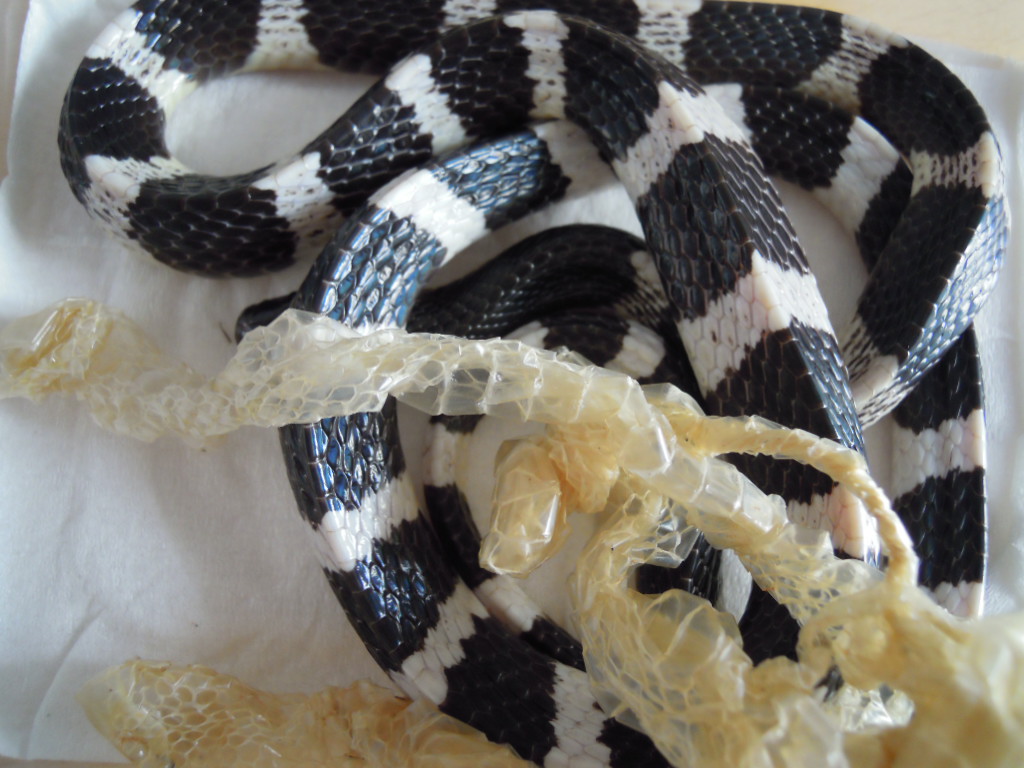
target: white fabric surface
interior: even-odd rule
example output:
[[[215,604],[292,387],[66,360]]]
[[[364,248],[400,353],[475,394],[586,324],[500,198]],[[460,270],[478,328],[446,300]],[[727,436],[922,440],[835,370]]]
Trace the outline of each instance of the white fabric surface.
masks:
[[[218,447],[201,452],[167,439],[147,446],[105,433],[72,401],[0,401],[0,672],[0,758],[114,760],[118,756],[91,728],[72,699],[81,682],[103,668],[136,656],[208,664],[270,690],[310,690],[363,677],[385,680],[356,638],[318,570],[283,471],[275,433],[251,430],[229,437]],[[140,322],[168,351],[211,373],[232,353],[231,331],[238,312],[254,301],[293,289],[307,268],[300,265],[275,276],[246,280],[212,280],[182,275],[132,253],[104,234],[73,199],[59,169],[56,147],[57,118],[64,89],[89,42],[128,0],[32,0],[22,42],[8,158],[9,175],[0,186],[0,324],[71,295],[91,297],[122,309]],[[242,170],[296,149],[325,125],[370,81],[332,76],[259,75],[213,85],[187,102],[186,111],[173,125],[176,144],[186,159],[208,171]],[[1020,609],[1024,603],[1024,494],[1013,478],[1023,476],[1021,309],[1023,238],[1016,229],[1000,286],[978,322],[988,374],[992,548],[990,611]],[[1009,63],[951,48],[932,45],[975,90],[995,124],[1007,162],[1011,209],[1020,212],[1024,71]],[[545,220],[629,221],[623,195],[612,192],[527,222],[517,231],[533,231]],[[805,201],[795,200],[811,257],[850,249],[833,245],[835,226]],[[853,302],[845,295],[855,269],[846,263],[822,271],[837,326],[847,317]],[[884,447],[874,464],[886,467]]]

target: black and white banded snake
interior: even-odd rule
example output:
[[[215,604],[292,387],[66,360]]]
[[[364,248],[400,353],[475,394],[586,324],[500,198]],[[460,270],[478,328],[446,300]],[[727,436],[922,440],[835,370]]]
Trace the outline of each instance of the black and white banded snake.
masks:
[[[598,33],[591,32],[589,27],[571,21],[557,22],[553,25],[546,21],[533,28],[531,19],[538,19],[542,17],[513,17],[506,22],[495,22],[477,28],[477,35],[473,40],[473,45],[482,47],[470,50],[471,57],[469,64],[461,64],[464,68],[460,70],[459,55],[463,53],[458,37],[450,38],[445,50],[452,58],[444,60],[455,68],[448,71],[450,75],[453,70],[460,75],[467,76],[470,82],[459,88],[443,89],[434,93],[447,94],[439,97],[440,107],[437,101],[429,107],[410,91],[405,91],[405,83],[426,76],[437,63],[437,56],[433,61],[425,58],[409,60],[404,70],[404,79],[392,74],[390,80],[393,90],[389,94],[386,84],[379,93],[385,108],[365,109],[363,114],[370,115],[390,110],[399,114],[400,118],[396,128],[394,123],[380,129],[385,132],[394,131],[393,138],[403,151],[391,153],[401,158],[405,154],[410,160],[418,162],[427,157],[438,148],[440,143],[437,139],[441,132],[435,131],[432,142],[429,135],[418,141],[413,134],[423,128],[415,123],[428,120],[426,112],[433,109],[431,120],[439,116],[448,132],[463,132],[473,136],[472,121],[478,119],[490,120],[496,115],[503,120],[509,115],[517,114],[521,117],[527,112],[534,96],[532,85],[525,88],[518,85],[524,74],[528,76],[532,74],[530,67],[535,66],[543,56],[527,55],[523,50],[515,48],[518,43],[539,47],[544,45],[543,32],[552,33],[547,42],[553,43],[552,50],[558,51],[562,45],[559,32],[564,29],[568,31],[568,38],[565,42],[565,56],[563,60],[565,68],[564,78],[576,78],[566,86],[567,102],[565,108],[569,117],[586,122],[595,116],[598,122],[603,118],[607,119],[606,126],[594,130],[606,130],[606,139],[605,154],[624,160],[628,166],[629,147],[640,145],[652,124],[657,123],[659,99],[664,95],[648,86],[646,93],[647,101],[640,100],[631,104],[617,104],[603,113],[602,101],[606,98],[611,98],[610,93],[600,90],[607,87],[603,78],[605,76],[615,82],[625,79],[637,83],[639,92],[644,92],[641,80],[629,67],[639,54],[622,42],[614,43],[615,56],[610,56],[607,52],[599,54],[593,65],[587,63],[586,59],[581,54],[578,61],[574,59],[570,60],[570,54],[574,55],[591,44]],[[918,163],[919,175],[915,185],[917,212],[908,213],[899,225],[913,234],[929,237],[934,236],[941,238],[947,233],[931,226],[934,219],[925,216],[926,210],[935,204],[935,200],[927,200],[930,193],[934,193],[936,197],[953,196],[951,190],[958,193],[950,204],[954,210],[961,199],[960,194],[963,190],[953,188],[968,179],[974,180],[980,185],[979,179],[983,178],[986,171],[986,163],[998,163],[993,155],[996,151],[989,134],[985,133],[984,119],[968,94],[960,91],[958,84],[923,55],[914,48],[903,47],[893,39],[888,39],[886,45],[892,44],[891,48],[875,50],[870,54],[877,57],[878,64],[869,72],[858,70],[855,64],[849,71],[864,79],[860,84],[860,100],[864,109],[901,149],[905,156]],[[728,66],[714,55],[713,37],[719,34],[719,24],[725,24],[725,28],[737,33],[749,30],[758,23],[781,24],[782,18],[791,23],[800,22],[788,28],[800,30],[800,34],[808,35],[805,39],[809,44],[812,40],[817,41],[818,47],[809,46],[800,49],[800,53],[810,58],[796,63],[797,71],[784,74],[787,85],[803,81],[818,85],[827,91],[830,87],[827,82],[823,85],[820,81],[825,77],[824,73],[830,70],[834,72],[836,68],[833,64],[848,57],[859,45],[855,37],[857,27],[852,25],[844,26],[839,18],[812,12],[803,12],[795,10],[764,9],[760,11],[747,6],[733,5],[734,15],[725,6],[714,4],[706,4],[702,9],[694,13],[688,26],[689,38],[684,46],[687,50],[688,57],[688,71],[699,80],[717,80],[721,78],[729,79],[723,68]],[[122,169],[115,161],[104,160],[103,156],[112,156],[130,166],[142,155],[160,154],[159,150],[154,152],[154,141],[162,142],[158,134],[151,130],[159,120],[152,116],[153,123],[136,134],[123,134],[111,127],[99,129],[81,144],[76,145],[76,151],[80,153],[77,158],[73,152],[65,156],[65,170],[81,198],[96,197],[107,206],[105,214],[108,218],[118,218],[122,211],[112,200],[103,200],[102,194],[95,194],[89,188],[89,179],[106,176],[117,181]],[[903,90],[912,93],[914,86],[902,81],[907,66],[915,71],[919,69],[948,78],[943,84],[951,88],[953,92],[949,96],[966,100],[966,106],[956,111],[965,124],[961,126],[950,126],[954,133],[961,128],[964,135],[939,137],[926,133],[932,126],[918,133],[915,126],[909,126],[903,123],[902,113],[888,112],[889,107],[888,102],[874,100],[881,98],[878,94],[897,85],[906,86]],[[991,252],[998,256],[1002,224],[1002,214],[997,177],[987,177],[985,188],[979,186],[973,193],[968,189],[967,201],[959,215],[968,218],[972,215],[976,216],[974,224],[980,219],[981,210],[985,208],[985,223],[981,230],[981,236],[974,238],[985,246],[991,248]],[[164,12],[159,8],[169,9],[172,16],[175,8],[180,4],[168,3],[159,6],[150,14],[142,14],[142,24],[151,26],[148,32],[151,40],[160,41],[159,49],[169,58],[178,61],[178,66],[190,65],[192,49],[195,40],[188,38],[194,33],[197,39],[201,36],[187,24],[179,25],[170,24],[157,33],[157,27],[168,20],[160,15]],[[302,503],[301,489],[316,488],[316,483],[309,478],[311,472],[322,471],[322,466],[314,452],[321,449],[330,454],[332,444],[330,439],[321,442],[321,438],[310,432],[301,437],[293,435],[291,446],[305,452],[313,451],[314,455],[309,463],[309,468],[292,468],[293,473],[300,478],[297,494],[307,516],[319,522],[325,513],[330,511],[331,499],[313,499],[306,497],[306,501]],[[80,95],[70,97],[66,125],[71,133],[61,135],[67,151],[69,147],[69,136],[89,134],[79,134],[79,125],[75,122],[80,119],[75,110],[75,98],[80,98],[85,105],[85,113],[90,112],[95,103],[91,101],[94,93],[103,92],[108,84],[107,78],[112,77],[114,67],[91,64],[84,69],[79,81]],[[241,4],[236,3],[231,6],[230,14],[237,14],[234,27],[237,31],[238,38],[226,46],[230,55],[228,63],[215,65],[213,69],[227,69],[245,60],[256,58],[249,49],[245,49],[242,38],[247,27],[240,22],[246,19],[246,13]],[[476,87],[487,93],[495,94],[503,99],[501,107],[493,110],[483,109],[479,110],[459,107],[450,101],[464,98],[466,92]],[[142,183],[138,190],[139,193],[131,207],[144,208],[148,200],[160,201],[172,193],[162,180],[151,179]],[[374,454],[366,464],[355,468],[357,472],[369,469],[371,475],[374,470],[383,470],[386,474],[377,480],[388,480],[388,475],[397,475],[400,461],[394,453],[389,453],[385,450],[384,454]],[[281,242],[292,240],[291,228],[288,224],[282,228],[278,220],[277,232],[278,238],[260,236],[260,249],[272,254],[282,253]],[[664,70],[659,65],[642,63],[640,69],[647,68],[651,71],[646,74],[653,77],[655,82],[662,79],[675,82],[673,90],[690,95],[689,84]],[[133,111],[141,102],[147,106],[142,111],[145,116],[147,109],[152,109],[151,116],[158,114],[161,106],[159,102],[161,97],[156,96],[148,103],[138,100],[139,94],[130,92],[133,87],[130,83],[122,87],[127,88],[129,92],[121,92],[128,97],[120,103],[129,111]],[[539,745],[540,741],[525,743],[533,736],[521,735],[514,735],[510,737],[519,749],[537,759],[543,758],[547,749],[551,749],[551,743],[546,744],[546,749]],[[425,633],[437,620],[436,615],[419,621],[413,620],[413,627],[410,631],[410,637],[405,638],[411,646],[422,645],[422,638],[417,637],[416,632]],[[976,259],[970,271],[975,278],[974,270],[980,273],[981,282],[990,284],[994,272],[995,264]],[[376,649],[379,654],[390,657],[388,664],[395,668],[395,658],[399,658],[399,667],[407,661],[410,656],[408,651],[393,647]],[[269,196],[254,193],[241,196],[256,201],[252,204],[263,211],[274,208],[272,191]],[[953,160],[945,162],[929,154],[941,152],[961,152],[968,158],[965,165],[958,166]],[[968,310],[962,310],[955,300],[949,309],[950,316],[960,316],[956,325],[961,326],[969,321],[969,316],[975,309],[974,305]],[[223,252],[223,241],[201,232],[199,239],[203,246],[217,252]],[[754,111],[749,105],[758,105],[763,111],[771,108],[761,104],[768,104],[758,89],[753,89],[747,103],[748,114]],[[475,691],[472,696],[465,694],[464,704],[460,705],[453,696],[449,708],[456,710],[461,706],[478,707],[479,702]],[[373,10],[384,19],[401,18],[401,12],[376,4]],[[755,227],[754,239],[760,250],[768,255],[768,261],[772,261],[777,252],[772,252],[773,246],[767,243],[763,245],[755,239],[768,227],[763,227],[760,231]],[[901,176],[900,180],[881,185],[886,193],[892,194],[892,188],[901,184],[905,185],[909,182],[905,171],[893,172],[893,176]],[[896,266],[890,266],[889,279],[878,284],[887,289],[897,282],[900,275]],[[258,179],[257,173],[246,177],[247,184],[252,188],[267,192],[265,183]],[[194,213],[202,220],[205,213],[210,212],[211,201],[207,199],[196,204]],[[154,214],[148,211],[140,215],[139,221],[157,221],[161,227],[164,221],[163,214]],[[489,726],[485,715],[483,720],[472,711],[466,713],[466,717],[486,730]],[[487,646],[493,642],[493,638],[487,638],[488,633],[495,636],[497,629],[489,629],[479,633],[481,646]],[[355,130],[351,132],[360,138],[364,146],[371,146],[380,136],[376,133],[372,133],[372,141],[368,141],[362,131]],[[175,78],[175,67],[162,64],[158,77]],[[520,41],[521,27],[527,26],[536,33],[532,39]],[[982,292],[986,289],[977,289],[974,282],[967,286],[966,281],[959,289],[968,294]],[[281,6],[292,9],[290,18],[294,21],[298,16],[299,3],[282,3]],[[140,234],[140,239],[144,242],[161,239],[163,234]],[[262,30],[263,36],[260,40],[273,38],[259,24],[257,19],[255,26],[249,25],[249,29]],[[239,193],[228,191],[222,181],[221,187],[225,199],[237,198]],[[164,44],[174,40],[177,35],[184,39],[181,48],[175,49],[173,44],[168,47]],[[356,596],[348,598],[356,601],[367,600],[365,593],[354,593],[346,589],[346,594]],[[745,168],[748,161],[742,157],[738,160],[732,157],[733,167]],[[197,28],[208,21],[213,22],[215,14],[203,17],[197,17]],[[195,79],[202,80],[208,73],[205,64],[198,64],[200,72]],[[499,74],[491,73],[485,64],[498,61]],[[633,196],[638,198],[643,197],[645,189],[639,181],[640,186],[634,188]],[[340,486],[340,480],[336,479],[331,482],[331,494],[337,499],[336,491]],[[344,35],[344,39],[350,42],[354,33],[353,29],[345,29],[338,33]],[[837,44],[840,39],[844,41],[834,59],[829,58],[835,49],[828,47]],[[250,266],[231,266],[228,271],[247,271],[255,267]],[[312,144],[302,154],[306,159],[314,155],[314,148]],[[942,328],[948,325],[944,316],[936,320],[936,327]],[[377,297],[381,290],[375,286],[370,286],[367,292]],[[142,63],[136,73],[142,75],[151,64]],[[635,108],[635,117],[623,117],[627,108]],[[429,533],[415,532],[410,536],[418,541]],[[932,174],[930,183],[921,180],[921,172]],[[724,144],[729,145],[736,137],[732,134],[725,136]],[[105,114],[116,117],[117,107],[109,108]],[[356,153],[355,161],[363,165],[368,161]],[[961,231],[948,234],[952,239],[963,238]],[[654,248],[656,252],[667,250],[667,246],[655,244]],[[518,56],[509,56],[506,52],[506,46],[510,46]],[[309,3],[310,15],[315,17],[315,3]],[[345,429],[336,424],[331,428],[346,434]],[[403,136],[396,134],[403,129],[414,132]],[[888,257],[898,261],[897,255],[882,256],[883,264]],[[765,159],[766,164],[771,165],[773,155],[769,154]],[[317,268],[322,271],[332,268],[324,263]],[[739,59],[746,50],[732,51]],[[660,183],[663,179],[652,172],[650,176]],[[393,310],[397,316],[401,316],[403,309],[397,307]],[[785,261],[785,253],[790,249],[784,248],[779,261]],[[198,182],[194,179],[188,179],[188,186],[194,186]],[[689,319],[698,317],[704,313],[699,312],[690,314]],[[749,62],[735,61],[733,65],[740,67]],[[346,232],[354,232],[357,225],[351,224]],[[452,113],[447,110],[454,110],[459,116],[452,121]],[[339,150],[344,154],[345,146],[338,141]],[[383,427],[366,424],[373,430],[379,430]],[[409,211],[408,215],[415,221],[416,212]],[[706,222],[709,229],[720,222]],[[674,145],[670,149],[680,152],[682,147]],[[851,435],[848,439],[855,443],[860,439]],[[900,293],[895,301],[902,303],[904,299]],[[653,238],[655,233],[647,231],[649,241]],[[908,251],[913,252],[918,246],[907,246]],[[180,251],[175,251],[171,259],[178,258]],[[331,25],[326,25],[322,28],[336,28],[332,20]],[[635,91],[626,91],[632,100]],[[590,103],[588,97],[601,96]],[[347,184],[347,179],[338,179],[342,185]],[[198,264],[190,262],[186,265],[197,268]],[[758,51],[751,54],[756,58],[762,54]],[[340,440],[338,444],[345,448],[345,440]],[[324,155],[318,151],[316,153],[322,161]],[[777,172],[784,172],[786,169],[772,168]],[[254,268],[259,269],[266,266],[265,262]],[[798,266],[792,273],[797,274],[801,271]],[[344,508],[344,497],[338,509]],[[312,40],[315,36],[311,31],[308,38]],[[400,231],[401,227],[392,227],[393,231]],[[509,122],[514,125],[518,122],[509,118]],[[879,78],[877,84],[871,80],[875,77]],[[471,97],[465,97],[468,105],[471,101]],[[920,220],[915,220],[915,215],[923,216]],[[438,593],[443,595],[446,589],[442,588]],[[891,329],[893,324],[889,321],[885,321]],[[946,220],[951,220],[956,217],[949,215]],[[544,116],[562,116],[556,113]],[[776,51],[782,59],[782,51]],[[374,179],[384,180],[382,175]],[[704,146],[707,142],[706,138],[704,143],[696,146]],[[322,226],[318,224],[310,227],[315,228]],[[592,65],[595,69],[584,69]],[[492,77],[504,78],[496,81]],[[524,667],[529,667],[530,663],[524,663]],[[491,129],[483,128],[480,133]],[[490,226],[492,222],[488,220],[486,225]],[[402,555],[395,555],[401,561]],[[443,596],[439,603],[445,603]],[[545,25],[554,27],[547,30]],[[667,218],[671,214],[661,214]],[[368,601],[373,602],[372,594]],[[702,31],[697,34],[698,26]],[[776,416],[780,421],[784,417]],[[390,555],[382,558],[386,561]],[[616,72],[615,66],[621,67]],[[707,55],[706,60],[700,57]],[[256,19],[253,15],[249,20]],[[846,85],[852,87],[849,81]],[[939,122],[945,122],[945,117]],[[491,712],[490,717],[496,716]],[[195,61],[201,60],[197,56]],[[701,97],[694,97],[699,101]],[[282,171],[279,167],[275,171]],[[353,45],[352,49],[359,48]],[[372,94],[369,99],[375,98]],[[692,297],[686,299],[693,301]],[[703,49],[707,45],[707,50]]]

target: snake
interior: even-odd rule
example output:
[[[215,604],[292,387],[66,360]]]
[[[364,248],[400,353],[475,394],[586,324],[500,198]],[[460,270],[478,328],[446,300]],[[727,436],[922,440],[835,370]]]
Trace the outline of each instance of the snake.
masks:
[[[89,49],[66,94],[59,133],[62,168],[76,197],[107,227],[170,266],[210,275],[247,275],[280,268],[327,243],[292,304],[364,328],[406,323],[418,290],[435,269],[472,240],[566,193],[571,184],[559,122],[521,130],[535,120],[568,120],[578,126],[628,189],[706,407],[717,414],[755,413],[863,448],[862,427],[892,410],[907,440],[929,443],[953,465],[899,479],[898,499],[933,541],[971,531],[956,570],[941,555],[929,579],[947,604],[972,603],[984,570],[983,456],[955,440],[980,433],[981,396],[972,320],[994,283],[1005,247],[1007,220],[998,146],[979,104],[954,75],[916,45],[849,16],[798,7],[726,2],[548,2],[543,10],[520,11],[514,3],[143,0],[121,14]],[[393,407],[381,412],[287,427],[281,433],[287,471],[329,582],[376,661],[410,694],[426,698],[541,765],[662,763],[649,740],[599,711],[580,670],[547,657],[495,619],[460,578],[409,485]],[[335,123],[292,157],[243,174],[214,178],[193,171],[171,155],[162,136],[168,115],[186,94],[214,77],[284,64],[387,73]],[[832,202],[873,268],[842,344],[836,339],[804,257],[765,171],[821,192],[860,186],[857,204]],[[847,554],[874,559],[880,554],[826,477],[753,463],[744,470],[795,505],[833,504],[834,543]],[[936,497],[972,509],[937,532],[930,512]],[[950,409],[932,408],[932,393],[958,392]],[[876,150],[875,128],[894,149]]]

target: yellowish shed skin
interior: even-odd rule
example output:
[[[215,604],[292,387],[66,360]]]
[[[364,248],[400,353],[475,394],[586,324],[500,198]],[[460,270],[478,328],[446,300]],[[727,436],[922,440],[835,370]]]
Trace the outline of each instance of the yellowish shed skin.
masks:
[[[529,569],[548,545],[535,546],[531,517],[567,499],[577,511],[616,510],[579,560],[574,585],[575,610],[595,694],[611,713],[647,732],[672,763],[713,768],[910,766],[995,768],[1024,765],[1024,615],[1013,614],[968,621],[952,618],[916,587],[917,561],[905,532],[857,454],[825,440],[753,419],[715,419],[704,416],[687,396],[667,386],[646,390],[624,375],[587,365],[572,355],[548,353],[507,341],[474,341],[391,330],[362,334],[323,319],[290,311],[266,328],[248,335],[222,373],[208,380],[185,365],[165,358],[131,321],[94,302],[69,301],[0,331],[0,396],[74,395],[108,428],[146,440],[169,432],[198,443],[246,424],[273,426],[380,408],[389,393],[427,413],[480,413],[547,424],[547,432],[523,450],[505,450],[498,481],[523,490],[504,506],[489,557],[507,571]],[[519,759],[431,709],[364,686],[306,696],[259,693],[210,670],[136,663],[112,672],[88,690],[83,700],[95,724],[138,765],[213,765],[511,765]],[[651,598],[628,589],[628,576],[636,564],[682,557],[692,525],[716,547],[734,549],[760,585],[775,594],[802,623],[798,663],[779,658],[755,667],[742,651],[734,619],[681,591]],[[787,522],[781,499],[766,496],[716,454],[740,451],[798,459],[829,473],[862,501],[877,521],[890,564],[884,576],[859,561],[835,559],[825,533],[810,533]],[[834,664],[848,684],[834,701],[823,702],[818,683]],[[547,528],[565,525],[565,514],[556,511]]]

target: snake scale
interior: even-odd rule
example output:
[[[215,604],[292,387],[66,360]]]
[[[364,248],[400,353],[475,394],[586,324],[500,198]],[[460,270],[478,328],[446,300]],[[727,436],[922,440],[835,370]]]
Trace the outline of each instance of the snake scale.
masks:
[[[978,103],[956,78],[920,48],[853,18],[811,9],[746,3],[618,0],[543,3],[547,11],[521,11],[516,2],[384,2],[142,0],[115,20],[89,50],[67,93],[59,131],[62,165],[73,191],[96,217],[170,266],[207,274],[244,275],[279,268],[330,240],[292,303],[365,329],[408,322],[417,292],[433,270],[474,239],[572,190],[578,163],[597,154],[614,168],[637,208],[650,258],[629,265],[664,287],[668,337],[677,336],[693,367],[696,387],[711,413],[755,413],[863,448],[862,428],[894,408],[903,452],[925,457],[896,479],[896,504],[928,555],[922,581],[948,606],[965,614],[977,610],[984,567],[984,480],[980,377],[971,322],[995,280],[1005,243],[1007,222],[998,148]],[[394,408],[281,430],[286,464],[301,511],[312,527],[327,578],[377,662],[410,694],[424,697],[542,765],[655,765],[662,761],[648,740],[599,712],[581,671],[541,653],[543,628],[510,629],[473,595],[418,505],[397,439]],[[291,159],[229,177],[204,177],[174,159],[163,140],[166,117],[186,94],[212,77],[271,66],[315,66],[387,73],[344,116]],[[857,240],[872,273],[842,344],[836,339],[805,259],[765,172],[796,182],[820,196]],[[838,551],[875,560],[880,554],[862,515],[824,476],[780,462],[748,462],[742,466],[761,486],[788,498],[792,515],[830,529]]]

